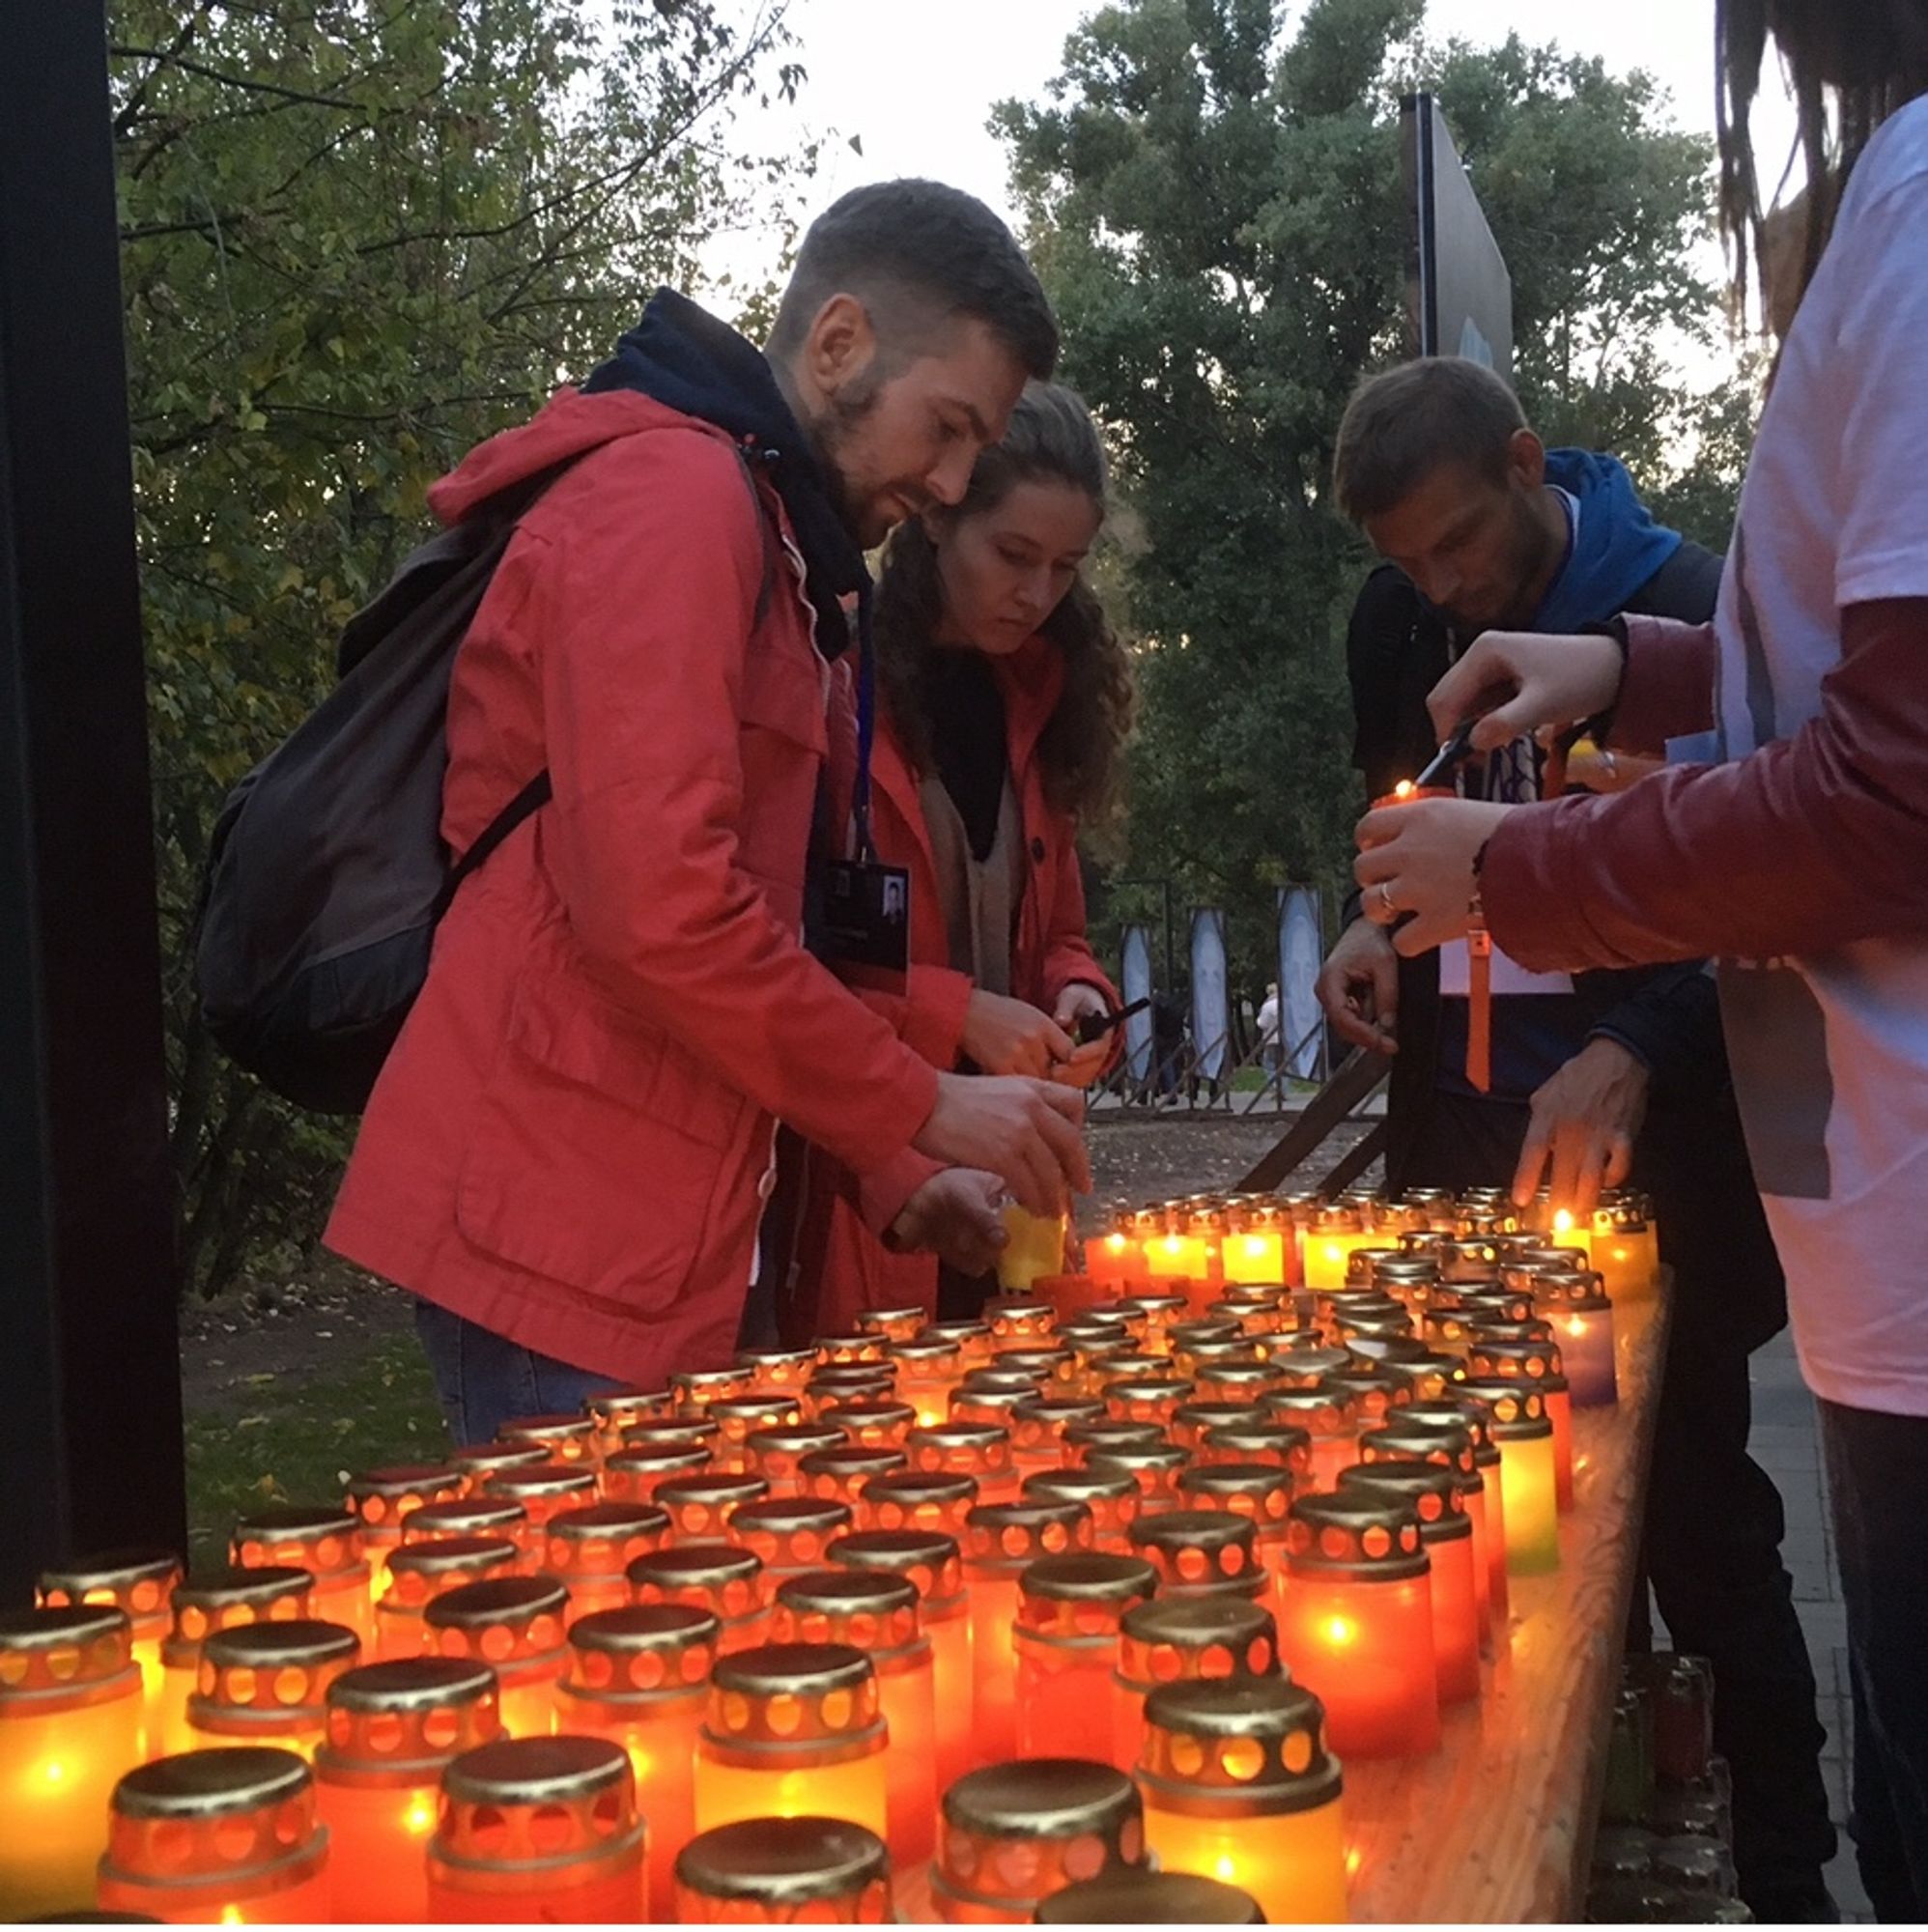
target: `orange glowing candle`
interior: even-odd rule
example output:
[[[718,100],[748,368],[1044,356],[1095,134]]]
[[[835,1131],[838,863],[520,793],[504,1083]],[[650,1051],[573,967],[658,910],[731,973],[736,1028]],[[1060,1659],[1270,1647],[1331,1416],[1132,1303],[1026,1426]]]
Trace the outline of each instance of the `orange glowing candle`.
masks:
[[[1376,1237],[1365,1229],[1356,1209],[1337,1206],[1319,1208],[1302,1234],[1301,1253],[1305,1288],[1315,1292],[1342,1289],[1346,1286],[1347,1259],[1355,1249],[1372,1244]]]
[[[974,1772],[950,1786],[944,1796],[939,1860],[931,1875],[931,1895],[937,1918],[947,1923],[1021,1924],[1033,1921],[1042,1901],[1069,1885],[1138,1866],[1144,1855],[1143,1807],[1133,1779],[1109,1765],[1069,1757],[1006,1761]]]
[[[363,1553],[359,1521],[351,1510],[288,1505],[252,1512],[239,1520],[233,1535],[230,1559],[236,1567],[292,1567],[305,1569],[313,1576],[312,1600],[317,1616],[348,1626],[370,1647],[375,1636],[370,1567]]]
[[[1275,1463],[1199,1463],[1180,1472],[1176,1483],[1181,1511],[1226,1512],[1250,1523],[1254,1534],[1253,1552],[1266,1578],[1265,1601],[1276,1596],[1282,1584],[1289,1514],[1296,1488],[1291,1471]]]
[[[1308,1428],[1262,1414],[1258,1420],[1228,1424],[1219,1423],[1207,1429],[1193,1454],[1198,1463],[1262,1463],[1284,1469],[1293,1477],[1294,1494],[1312,1490],[1312,1435]]]
[[[1175,1485],[1177,1474],[1190,1460],[1185,1450],[1171,1442],[1156,1438],[1145,1443],[1114,1443],[1087,1448],[1081,1466],[1099,1473],[1130,1475],[1140,1490],[1138,1512],[1141,1519],[1177,1508]],[[1114,1425],[1151,1428],[1155,1425]]]
[[[170,1755],[196,1747],[186,1718],[186,1701],[196,1686],[202,1644],[211,1632],[262,1620],[308,1619],[312,1616],[310,1573],[289,1567],[219,1570],[198,1582],[178,1584],[171,1598],[172,1626],[161,1647],[161,1689],[149,1721],[144,1756]]]
[[[132,1635],[132,1658],[141,1674],[144,1705],[143,1754],[157,1752],[162,1686],[161,1647],[171,1626],[171,1597],[184,1577],[181,1561],[172,1551],[132,1550],[86,1558],[43,1573],[37,1593],[39,1606],[54,1608],[83,1605],[119,1608],[128,1617]]]
[[[888,1345],[911,1342],[921,1332],[928,1319],[928,1311],[921,1303],[907,1303],[895,1306],[862,1310],[856,1315],[855,1325],[859,1332],[877,1335]]]
[[[647,1862],[649,1896],[659,1904],[669,1896],[675,1855],[695,1832],[694,1753],[722,1629],[712,1612],[687,1605],[654,1604],[593,1613],[577,1621],[570,1630],[570,1665],[556,1691],[559,1734],[598,1737],[622,1747],[631,1761],[639,1810],[648,1827]]]
[[[1013,1461],[1024,1476],[1042,1470],[1063,1468],[1067,1461],[1063,1431],[1073,1423],[1102,1420],[1106,1413],[1104,1402],[1095,1398],[1035,1396],[1019,1403],[1012,1411],[1010,1426]]]
[[[466,1495],[481,1492],[495,1474],[507,1469],[541,1466],[549,1461],[546,1452],[536,1444],[508,1444],[494,1440],[487,1443],[457,1446],[445,1460],[462,1474]]]
[[[862,1494],[871,1479],[908,1472],[908,1455],[901,1449],[854,1447],[841,1438],[836,1447],[813,1451],[802,1461],[803,1481],[798,1498],[841,1504],[851,1510],[854,1520],[860,1512]]]
[[[318,1822],[313,1774],[301,1756],[266,1746],[199,1749],[144,1764],[119,1780],[105,1823],[106,1849],[94,1889],[99,1909],[175,1923],[315,1924],[328,1920],[327,1833]]]
[[[711,1452],[707,1447],[691,1443],[636,1442],[633,1438],[609,1457],[602,1466],[600,1492],[604,1500],[614,1503],[638,1504],[654,1502],[656,1490],[663,1484],[703,1475],[711,1471]]]
[[[1250,1925],[1266,1923],[1264,1914],[1251,1894],[1221,1882],[1188,1873],[1160,1871],[1146,1866],[1124,1869],[1097,1879],[1072,1884],[1040,1903],[1035,1917],[1037,1923],[1072,1925],[1225,1924]]]
[[[1280,1629],[1283,1655],[1293,1680],[1311,1690],[1325,1704],[1333,1746],[1343,1757],[1397,1757],[1422,1754],[1438,1747],[1441,1731],[1428,1558],[1411,1509],[1347,1492],[1304,1497],[1293,1505]]]
[[[645,1867],[645,1824],[638,1809],[633,1770],[625,1750],[605,1739],[572,1735],[500,1740],[458,1755],[444,1772],[442,1813],[427,1853],[429,1918],[436,1923],[635,1923],[651,1918]]]
[[[1024,1478],[1021,1500],[1082,1504],[1092,1517],[1092,1547],[1099,1552],[1120,1556],[1130,1555],[1129,1531],[1141,1511],[1143,1498],[1135,1479],[1127,1473],[1085,1468],[1055,1468],[1036,1471]]]
[[[977,1483],[979,1500],[986,1503],[1014,1501],[1020,1487],[1009,1435],[1005,1428],[986,1424],[949,1422],[935,1426],[915,1428],[905,1440],[913,1472],[968,1476]]]
[[[1492,1533],[1488,1519],[1486,1486],[1477,1463],[1472,1429],[1440,1417],[1418,1423],[1403,1417],[1361,1435],[1359,1447],[1363,1464],[1415,1461],[1432,1463],[1451,1472],[1458,1490],[1459,1507],[1469,1524],[1475,1609],[1482,1642],[1490,1637],[1493,1621],[1491,1580],[1494,1553],[1489,1540]],[[1498,1566],[1504,1571],[1504,1545],[1497,1551]]]
[[[1319,1698],[1299,1685],[1275,1676],[1209,1682],[1199,1680],[1163,1685],[1147,1699],[1145,1746],[1138,1776],[1144,1799],[1147,1842],[1162,1870],[1214,1879],[1251,1895],[1271,1922],[1338,1923],[1347,1920],[1340,1766],[1326,1749]]]
[[[1234,1212],[1222,1245],[1222,1277],[1231,1284],[1283,1284],[1285,1275],[1285,1245],[1289,1230],[1279,1209],[1263,1208],[1248,1212]]]
[[[519,1503],[483,1492],[472,1492],[457,1500],[421,1506],[405,1514],[401,1522],[402,1548],[419,1543],[474,1538],[510,1542],[520,1557],[525,1543],[526,1513]]]
[[[995,1368],[970,1372],[951,1396],[950,1418],[957,1425],[995,1428],[1008,1436],[1018,1406],[1042,1398],[1043,1384],[1035,1377]]]
[[[1106,1410],[1112,1420],[1150,1424],[1162,1431],[1169,1430],[1178,1408],[1196,1396],[1192,1381],[1168,1376],[1153,1378],[1128,1378],[1108,1381],[1103,1392]]]
[[[731,1518],[731,1541],[759,1556],[771,1596],[784,1577],[823,1568],[829,1542],[856,1527],[853,1507],[834,1499],[807,1496],[798,1498],[770,1498],[741,1506]]]
[[[1543,1395],[1553,1436],[1557,1507],[1564,1513],[1574,1504],[1574,1460],[1572,1389],[1563,1372],[1564,1359],[1547,1323],[1537,1321],[1518,1325],[1545,1332],[1529,1339],[1498,1336],[1485,1325],[1475,1331],[1468,1352],[1469,1381],[1490,1378],[1527,1380]]]
[[[337,1923],[420,1922],[429,1916],[424,1846],[438,1820],[442,1774],[455,1755],[496,1739],[501,1729],[495,1674],[488,1665],[452,1659],[416,1658],[364,1665],[346,1671],[327,1687],[326,1737],[314,1755],[317,1809],[329,1836],[327,1870],[332,1919]]]
[[[488,1479],[485,1494],[520,1504],[527,1519],[514,1533],[531,1569],[541,1561],[546,1524],[560,1511],[585,1506],[597,1500],[599,1480],[596,1468],[584,1461],[572,1463],[553,1463],[496,1472]]]
[[[844,1644],[869,1658],[876,1674],[880,1709],[887,1727],[886,1772],[888,1840],[893,1860],[901,1870],[929,1859],[935,1848],[934,1825],[937,1800],[935,1671],[932,1646],[920,1626],[920,1588],[910,1577],[893,1572],[839,1568],[792,1577],[780,1585],[772,1617],[773,1636],[778,1643]]]
[[[746,1396],[754,1384],[754,1373],[741,1365],[723,1369],[672,1372],[670,1381],[677,1416],[702,1415],[716,1400]]]
[[[866,1655],[845,1644],[772,1644],[720,1659],[713,1671],[707,1714],[698,1734],[695,1760],[695,1817],[700,1832],[743,1819],[781,1816],[827,1816],[850,1820],[888,1839],[888,1802],[885,1758],[887,1737],[875,1669]]]
[[[523,1558],[517,1545],[502,1537],[452,1537],[405,1544],[389,1554],[384,1565],[386,1588],[376,1606],[377,1636],[374,1656],[382,1660],[415,1658],[423,1653],[427,1640],[421,1612],[432,1598],[471,1582],[517,1574]]]
[[[896,1365],[893,1359],[829,1363],[815,1369],[804,1391],[805,1420],[821,1420],[825,1410],[843,1403],[893,1399],[896,1392]],[[865,1348],[873,1350],[881,1346],[880,1337],[860,1337]]]
[[[1361,1418],[1353,1397],[1343,1384],[1326,1383],[1321,1377],[1319,1386],[1269,1391],[1262,1400],[1262,1412],[1270,1418],[1310,1432],[1309,1489],[1327,1492],[1335,1487],[1340,1471],[1356,1461]]]
[[[1131,1551],[1148,1560],[1158,1575],[1160,1598],[1171,1600],[1201,1597],[1233,1597],[1268,1604],[1273,1596],[1271,1580],[1258,1553],[1255,1523],[1248,1518],[1227,1510],[1183,1507],[1139,1518],[1130,1530]],[[1283,1472],[1266,1470],[1268,1479]]]
[[[424,1606],[425,1641],[436,1655],[489,1663],[499,1679],[501,1722],[511,1738],[546,1737],[553,1728],[555,1684],[567,1666],[566,1623],[568,1592],[553,1576],[509,1576],[468,1584],[437,1596]]]
[[[891,1860],[884,1843],[874,1833],[849,1821],[812,1816],[747,1819],[701,1833],[684,1848],[675,1861],[675,1917],[679,1921],[749,1924],[880,1924],[895,1922],[890,1880]]]
[[[950,1394],[961,1381],[965,1367],[963,1349],[956,1341],[924,1331],[909,1342],[892,1342],[889,1356],[897,1371],[897,1392],[901,1400],[915,1407],[919,1427],[929,1427],[947,1420]]]
[[[140,1671],[133,1662],[131,1619],[113,1606],[74,1605],[0,1615],[0,1915],[11,1919],[54,1913],[92,1896],[94,1868],[102,1848],[108,1798],[120,1776],[140,1761],[143,1704]]]
[[[1040,1559],[1028,1566],[1019,1577],[1019,1605],[1013,1633],[1017,1663],[1016,1742],[1020,1756],[1108,1759],[1111,1741],[1111,1680],[1121,1619],[1130,1608],[1148,1600],[1156,1584],[1156,1573],[1143,1558],[1095,1552]]]
[[[1183,1680],[1273,1677],[1280,1669],[1276,1625],[1272,1611],[1258,1603],[1232,1597],[1156,1600],[1130,1607],[1121,1619],[1110,1694],[1110,1748],[1103,1754],[1123,1772],[1137,1768],[1145,1738],[1145,1699],[1162,1684]]]
[[[650,1499],[668,1514],[671,1525],[666,1547],[683,1547],[727,1544],[731,1539],[730,1523],[735,1513],[742,1505],[763,1501],[771,1494],[767,1480],[757,1475],[725,1472],[713,1468],[658,1482]]]
[[[1028,1291],[1038,1277],[1061,1274],[1064,1264],[1065,1244],[1070,1226],[1068,1214],[1037,1215],[1014,1202],[1007,1202],[1000,1212],[1007,1239],[998,1254],[996,1265],[1000,1287],[1008,1293]]]
[[[1134,1234],[1116,1222],[1106,1233],[1087,1238],[1082,1245],[1084,1272],[1103,1294],[1114,1296],[1128,1294],[1148,1282],[1150,1270],[1144,1249]]]
[[[713,1449],[713,1465],[720,1471],[758,1473],[749,1443],[751,1435],[773,1429],[799,1427],[803,1423],[801,1390],[754,1390],[746,1396],[721,1399],[709,1405],[705,1415],[717,1424],[718,1434]]]
[[[794,1497],[805,1492],[806,1483],[800,1466],[803,1458],[818,1451],[842,1446],[845,1440],[841,1431],[822,1422],[755,1431],[747,1438],[748,1473],[758,1476],[769,1485],[768,1494]]]
[[[402,1544],[404,1517],[429,1503],[453,1501],[465,1494],[466,1477],[449,1464],[391,1465],[351,1476],[344,1491],[348,1508],[358,1520],[363,1553],[371,1566],[370,1593],[378,1604],[385,1588],[384,1559]]]
[[[569,1593],[569,1619],[627,1605],[632,1599],[626,1571],[635,1558],[665,1547],[669,1529],[669,1512],[654,1504],[600,1503],[562,1512],[552,1518],[545,1531],[544,1572],[559,1580]]]
[[[1489,1627],[1497,1639],[1505,1636],[1510,1605],[1509,1575],[1501,1453],[1490,1433],[1491,1410],[1483,1402],[1455,1395],[1434,1403],[1415,1403],[1401,1411],[1397,1426],[1403,1430],[1432,1430],[1453,1441],[1462,1433],[1471,1440],[1474,1469],[1481,1482],[1480,1502],[1468,1505],[1476,1523],[1476,1536],[1483,1536],[1489,1583]]]
[[[737,1366],[749,1372],[751,1378],[749,1394],[759,1395],[774,1392],[801,1394],[819,1363],[815,1348],[751,1350],[738,1353]]]
[[[703,1609],[716,1616],[720,1624],[719,1652],[723,1654],[757,1647],[767,1636],[769,1587],[760,1558],[751,1550],[730,1546],[702,1546],[660,1549],[633,1560],[627,1573],[634,1602],[642,1605],[672,1604]]]
[[[310,1758],[325,1735],[327,1687],[360,1661],[360,1639],[346,1626],[319,1620],[261,1621],[213,1633],[203,1642],[195,1688],[186,1704],[187,1726],[197,1747],[273,1747]]]
[[[641,1388],[627,1386],[602,1391],[587,1398],[582,1406],[596,1428],[596,1455],[600,1462],[623,1446],[624,1431],[644,1423],[670,1420],[674,1411],[674,1395],[666,1388]]]

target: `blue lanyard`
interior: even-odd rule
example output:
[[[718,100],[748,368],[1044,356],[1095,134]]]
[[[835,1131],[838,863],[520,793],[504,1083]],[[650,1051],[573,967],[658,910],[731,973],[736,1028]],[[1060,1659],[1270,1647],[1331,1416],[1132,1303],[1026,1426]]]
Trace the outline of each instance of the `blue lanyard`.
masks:
[[[853,790],[853,811],[859,861],[866,864],[875,863],[876,855],[871,834],[871,762],[874,734],[875,692],[875,663],[871,630],[872,586],[867,575],[858,593],[857,629],[858,670],[858,764]]]

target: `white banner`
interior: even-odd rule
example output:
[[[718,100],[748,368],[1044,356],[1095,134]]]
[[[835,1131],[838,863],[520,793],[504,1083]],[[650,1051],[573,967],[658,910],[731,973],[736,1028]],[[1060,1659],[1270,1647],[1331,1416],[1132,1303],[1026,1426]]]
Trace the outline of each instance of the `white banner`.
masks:
[[[1149,929],[1141,923],[1124,926],[1121,941],[1120,989],[1125,1007],[1150,998],[1153,989]],[[1133,1082],[1141,1084],[1150,1079],[1154,1039],[1153,1015],[1148,1008],[1124,1021],[1126,1071]]]
[[[1224,916],[1219,909],[1205,908],[1194,911],[1191,939],[1192,1015],[1193,1046],[1201,1076],[1214,1080],[1224,1078],[1228,1065],[1229,1002]]]
[[[1323,959],[1321,902],[1318,890],[1310,886],[1290,886],[1280,891],[1279,969],[1280,1002],[1280,1049],[1285,1073],[1297,1079],[1314,1080],[1320,1078],[1322,1015],[1316,994],[1316,983]]]

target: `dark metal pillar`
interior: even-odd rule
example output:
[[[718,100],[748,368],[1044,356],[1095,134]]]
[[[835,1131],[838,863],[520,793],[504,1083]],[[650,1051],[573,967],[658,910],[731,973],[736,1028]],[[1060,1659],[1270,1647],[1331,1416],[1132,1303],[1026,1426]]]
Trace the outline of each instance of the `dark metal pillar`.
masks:
[[[46,1560],[123,1544],[184,1542],[184,1506],[158,945],[103,12],[97,0],[7,0],[0,7],[0,1601],[20,1601]]]

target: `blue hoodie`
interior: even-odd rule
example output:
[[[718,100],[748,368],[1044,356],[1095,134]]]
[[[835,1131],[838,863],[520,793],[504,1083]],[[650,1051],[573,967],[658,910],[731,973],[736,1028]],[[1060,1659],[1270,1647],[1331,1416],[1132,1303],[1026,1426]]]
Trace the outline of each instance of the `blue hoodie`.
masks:
[[[1527,628],[1551,635],[1573,633],[1614,617],[1682,545],[1682,534],[1656,523],[1636,494],[1626,467],[1611,455],[1561,447],[1546,453],[1545,481],[1567,492],[1577,503],[1577,524],[1566,558]]]

